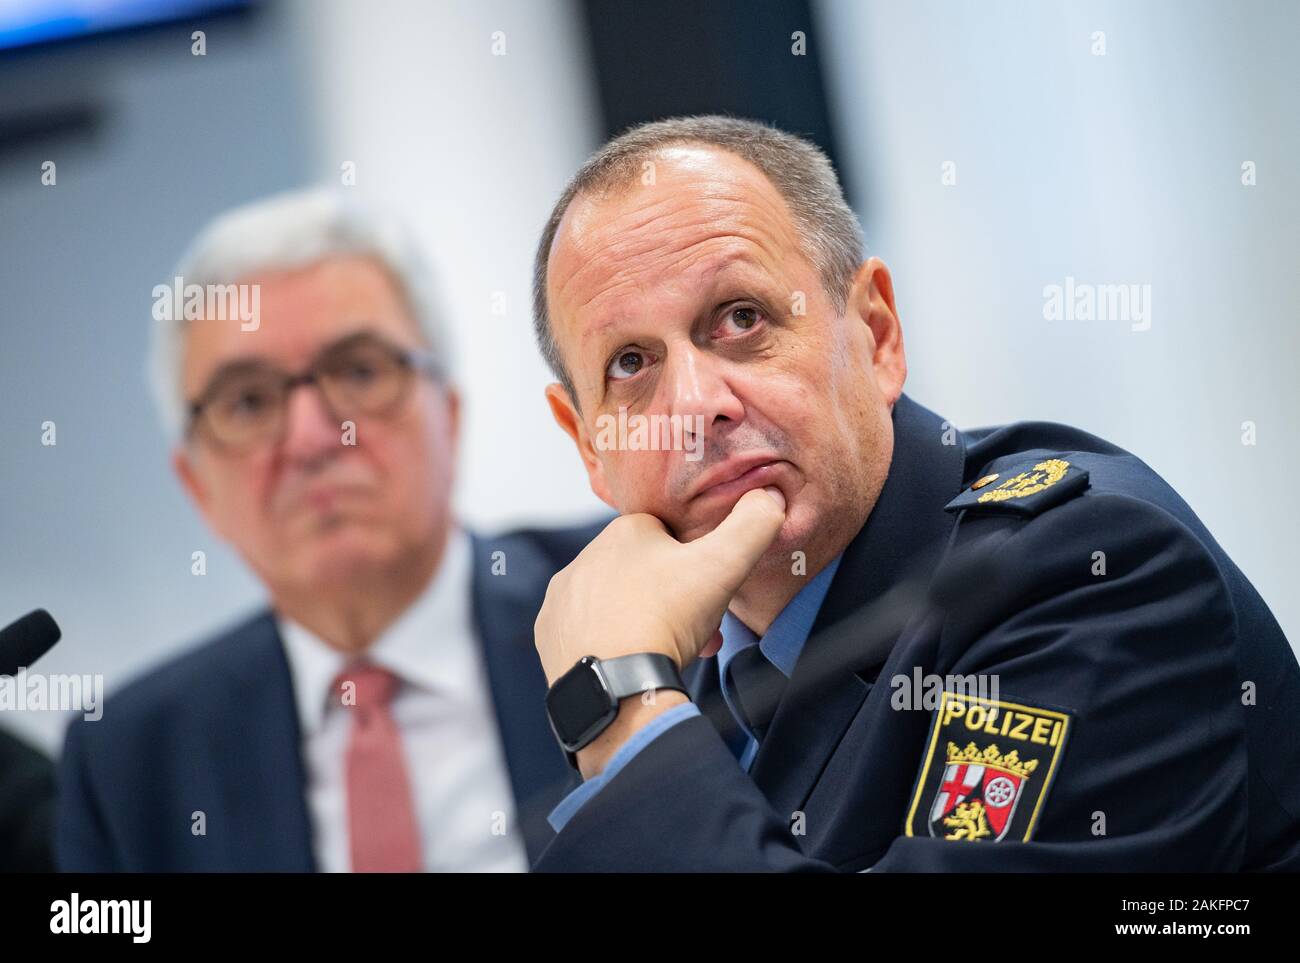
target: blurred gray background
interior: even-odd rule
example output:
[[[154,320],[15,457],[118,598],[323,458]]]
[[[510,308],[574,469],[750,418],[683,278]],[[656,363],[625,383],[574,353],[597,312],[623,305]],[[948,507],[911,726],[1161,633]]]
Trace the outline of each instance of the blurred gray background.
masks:
[[[714,109],[770,118],[822,142],[840,165],[872,250],[892,266],[910,363],[909,394],[963,427],[1032,418],[1070,422],[1137,452],[1180,491],[1262,593],[1295,645],[1300,639],[1296,512],[1300,274],[1295,267],[1300,198],[1297,186],[1300,7],[1287,2],[985,3],[830,0],[784,4],[629,5],[622,2],[281,1],[84,39],[0,50],[0,386],[0,623],[43,605],[62,623],[66,639],[40,664],[44,672],[102,672],[111,688],[257,605],[260,588],[205,529],[174,481],[143,376],[152,293],[194,231],[221,209],[279,189],[338,178],[343,162],[356,163],[358,191],[407,210],[428,245],[456,335],[468,407],[456,503],[464,520],[481,528],[575,520],[600,510],[568,441],[551,423],[540,393],[548,378],[530,339],[529,270],[538,230],[567,177],[609,131],[648,114]],[[1045,320],[1043,288],[1070,277],[1081,283],[1151,285],[1151,323]],[[52,712],[8,712],[0,721],[54,752],[67,720]],[[191,552],[208,552],[207,576],[191,575]],[[41,164],[56,161],[57,185],[41,185]],[[191,55],[193,30],[206,32],[206,56]],[[40,444],[44,421],[57,424],[57,446]],[[1246,161],[1255,164],[1256,184],[1241,183]],[[652,63],[632,63],[621,42]],[[1241,443],[1248,420],[1258,442]]]

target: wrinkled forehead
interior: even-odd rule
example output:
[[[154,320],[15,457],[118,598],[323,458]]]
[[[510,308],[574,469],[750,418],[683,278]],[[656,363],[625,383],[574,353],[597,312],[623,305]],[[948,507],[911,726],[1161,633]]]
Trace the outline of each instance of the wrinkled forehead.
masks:
[[[697,285],[701,279],[733,265],[775,270],[801,255],[798,234],[785,199],[759,168],[728,152],[686,145],[659,152],[633,173],[631,182],[612,191],[575,197],[561,221],[550,254],[547,280],[548,306],[557,337],[565,333],[584,338],[603,323],[603,313],[628,297],[649,301]]]
[[[188,395],[197,392],[214,372],[228,364],[246,361],[263,361],[293,370],[303,366],[324,348],[357,332],[370,331],[400,345],[416,347],[423,338],[399,285],[378,260],[365,255],[346,255],[327,258],[298,267],[261,272],[236,280],[244,307],[257,309],[256,325],[238,318],[205,316],[185,323],[181,380]]]

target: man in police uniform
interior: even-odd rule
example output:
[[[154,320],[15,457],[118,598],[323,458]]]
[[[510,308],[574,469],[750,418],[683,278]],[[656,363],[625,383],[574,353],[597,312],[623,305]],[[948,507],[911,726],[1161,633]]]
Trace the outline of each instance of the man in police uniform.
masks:
[[[539,244],[535,293],[539,343],[560,380],[546,392],[556,419],[576,443],[595,493],[623,513],[552,581],[535,629],[552,726],[585,781],[549,816],[558,833],[535,867],[541,870],[1213,870],[1300,869],[1300,667],[1264,602],[1179,496],[1135,456],[1073,427],[1033,422],[962,433],[902,393],[907,366],[889,273],[877,258],[864,260],[855,221],[826,158],[806,141],[748,122],[706,116],[661,122],[629,131],[594,155],[561,198]],[[614,415],[676,417],[701,457],[610,442],[606,428]]]

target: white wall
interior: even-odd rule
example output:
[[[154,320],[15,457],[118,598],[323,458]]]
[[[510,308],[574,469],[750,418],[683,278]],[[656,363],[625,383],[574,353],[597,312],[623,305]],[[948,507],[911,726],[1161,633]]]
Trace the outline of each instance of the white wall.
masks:
[[[408,213],[437,268],[458,347],[459,375],[467,400],[457,499],[460,514],[471,523],[492,528],[525,521],[584,519],[604,509],[590,492],[576,451],[552,420],[541,393],[550,379],[534,345],[531,324],[531,264],[538,235],[560,190],[599,140],[597,107],[575,4],[557,2],[430,3],[419,0],[386,0],[380,4],[306,0],[300,5],[319,135],[316,177],[337,179],[344,160],[356,162],[357,190]],[[496,293],[505,293],[505,316],[493,314]],[[496,32],[504,34],[504,55],[493,54]]]
[[[273,4],[256,17],[207,20],[207,56],[191,55],[191,23],[181,21],[151,30],[0,58],[0,107],[86,100],[103,108],[98,128],[29,142],[0,151],[0,577],[0,625],[39,605],[49,609],[63,629],[63,640],[37,666],[42,673],[101,673],[107,690],[256,605],[262,591],[237,560],[208,533],[173,479],[144,376],[153,286],[168,276],[181,248],[204,220],[227,207],[301,183],[304,169],[304,135],[292,39]],[[49,751],[58,749],[67,720],[61,713],[34,710],[0,713],[0,725],[20,730]],[[189,571],[192,551],[208,552],[208,575],[198,579]],[[41,184],[41,164],[55,161],[57,183]],[[56,424],[56,446],[41,445],[45,421]]]
[[[910,363],[909,393],[964,428],[1031,418],[1073,423],[1137,453],[1178,489],[1260,591],[1295,646],[1300,647],[1300,515],[1293,507],[1300,462],[1297,442],[1300,274],[1296,269],[1300,190],[1297,184],[1300,6],[1280,2],[994,3],[825,1],[819,8],[819,29],[846,164],[865,193],[859,201],[869,248],[892,266]],[[1092,283],[1151,284],[1151,327],[1139,332],[1126,321],[1046,321],[1042,288],[1069,277]],[[1257,164],[1257,185],[1243,187],[1241,164]],[[943,162],[956,162],[957,185],[941,184]],[[1257,445],[1242,445],[1242,422],[1256,423]],[[1093,31],[1105,32],[1106,55],[1093,55]]]

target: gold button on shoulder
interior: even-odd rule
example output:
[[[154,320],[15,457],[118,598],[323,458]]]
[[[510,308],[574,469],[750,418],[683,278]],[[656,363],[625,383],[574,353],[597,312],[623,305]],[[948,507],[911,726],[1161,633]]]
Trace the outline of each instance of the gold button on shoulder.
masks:
[[[995,473],[982,477],[973,483],[970,490],[977,490],[986,486],[997,479],[999,475]]]

